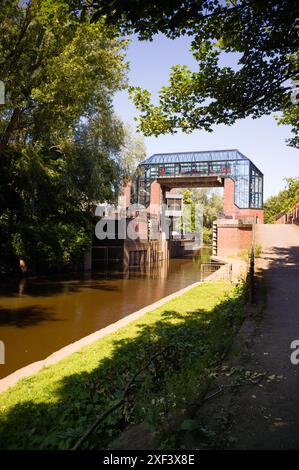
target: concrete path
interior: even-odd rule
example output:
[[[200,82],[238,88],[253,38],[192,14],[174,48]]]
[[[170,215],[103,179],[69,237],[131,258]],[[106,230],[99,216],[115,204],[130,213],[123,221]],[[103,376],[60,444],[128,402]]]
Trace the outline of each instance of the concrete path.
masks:
[[[258,262],[258,274],[264,278],[266,289],[266,305],[263,311],[260,306],[249,309],[248,316],[235,340],[232,350],[220,368],[206,395],[211,396],[222,387],[223,391],[201,405],[193,416],[198,423],[214,433],[216,438],[208,444],[201,438],[188,433],[183,436],[181,444],[184,448],[200,448],[204,447],[238,449],[299,449],[299,365],[292,365],[290,358],[292,351],[290,345],[293,340],[299,340],[299,227],[288,225],[262,225],[258,227],[257,240],[263,247],[262,255]]]
[[[299,228],[297,225],[271,224],[266,224],[264,225],[257,225],[257,243],[260,243],[264,249],[279,248],[284,248],[288,249],[294,247],[299,247]]]
[[[262,225],[258,227],[257,239],[264,249],[259,262],[259,268],[266,282],[267,296],[267,305],[261,321],[257,324],[249,350],[248,369],[266,373],[264,380],[254,388],[250,387],[242,391],[237,399],[231,434],[236,441],[234,447],[238,449],[299,449],[299,365],[293,365],[290,360],[291,350],[290,345],[293,340],[299,340],[299,227],[292,225]]]

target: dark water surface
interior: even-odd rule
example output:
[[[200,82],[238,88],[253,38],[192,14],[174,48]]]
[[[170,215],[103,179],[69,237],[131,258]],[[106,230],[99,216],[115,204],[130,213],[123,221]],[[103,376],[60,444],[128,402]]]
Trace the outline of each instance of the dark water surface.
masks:
[[[45,278],[26,279],[10,284],[1,284],[0,289],[0,338],[5,344],[6,365],[0,365],[0,379],[16,370],[32,362],[43,359],[55,351],[144,307],[169,294],[200,280],[200,258],[186,258],[166,260],[151,268],[131,268],[126,272],[108,271],[85,275],[75,275],[53,276]],[[202,258],[209,256],[209,251],[204,252]]]

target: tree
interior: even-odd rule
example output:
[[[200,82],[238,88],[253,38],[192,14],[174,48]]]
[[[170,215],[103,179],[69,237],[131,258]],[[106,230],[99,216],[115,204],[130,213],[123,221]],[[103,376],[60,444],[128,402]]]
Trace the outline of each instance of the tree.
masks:
[[[140,39],[151,39],[156,33],[161,32],[171,39],[186,34],[192,36],[191,52],[198,63],[199,72],[192,72],[185,66],[176,65],[172,68],[169,86],[164,86],[160,92],[158,105],[154,105],[148,92],[137,87],[131,89],[132,97],[137,108],[140,112],[139,129],[146,135],[159,135],[168,132],[172,133],[180,129],[187,133],[197,129],[212,130],[213,125],[221,123],[230,125],[240,119],[250,116],[255,118],[288,108],[290,95],[290,79],[298,76],[298,67],[293,65],[291,58],[298,49],[298,22],[299,4],[291,0],[190,0],[142,0],[117,0],[111,1],[97,0],[91,4],[86,1],[68,2],[71,10],[92,11],[94,22],[105,15],[107,23],[117,25],[126,33],[137,33]],[[236,67],[221,66],[221,60],[224,53],[234,53],[238,61]]]
[[[290,146],[294,147],[299,148],[299,85],[299,80],[292,79],[291,82],[292,89],[291,94],[291,99],[286,101],[283,111],[282,116],[278,117],[277,118],[279,124],[283,124],[290,125],[292,128],[293,137],[287,141]],[[299,70],[299,50],[297,53],[292,55],[291,60],[294,69]]]
[[[92,108],[107,114],[112,110],[111,99],[114,92],[125,86],[126,69],[122,53],[126,43],[116,39],[116,30],[106,30],[101,21],[91,25],[88,20],[81,24],[73,14],[71,18],[60,0],[31,0],[21,6],[17,0],[5,0],[0,12],[1,43],[0,49],[1,80],[5,82],[7,95],[6,104],[0,108],[1,113],[0,142],[2,151],[9,142],[21,144],[28,141],[47,140],[50,146],[60,138],[66,136],[68,131],[76,126],[78,119],[85,115],[89,115]]]
[[[213,223],[217,218],[219,214],[223,209],[223,199],[221,195],[214,191],[208,190],[210,189],[201,188],[199,189],[183,189],[183,200],[184,204],[191,204],[191,228],[194,229],[195,217],[196,204],[199,204],[203,206],[203,240],[205,244],[210,244],[212,239],[212,227]]]
[[[143,137],[134,134],[130,125],[126,125],[124,128],[123,143],[121,147],[121,167],[124,174],[128,177],[133,177],[137,168],[138,164],[146,158],[146,150],[144,142]]]
[[[295,178],[287,178],[286,181],[287,185],[285,189],[281,191],[275,196],[270,197],[266,200],[264,205],[265,215],[265,223],[275,223],[278,215],[282,214],[291,210],[295,203],[299,201],[299,177]]]
[[[126,86],[126,66],[123,55],[126,42],[117,39],[117,29],[104,27],[103,20],[91,25],[89,17],[70,16],[66,7],[60,0],[31,0],[22,4],[17,0],[3,2],[0,12],[0,51],[1,79],[6,83],[6,103],[0,107],[0,233],[1,255],[22,256],[32,264],[52,267],[79,262],[91,240],[94,202],[101,199],[114,201],[123,176],[120,163],[124,132],[123,125],[113,112],[112,99],[114,92]]]
[[[293,104],[291,103],[283,109],[283,111],[282,116],[278,119],[278,123],[281,124],[290,125],[292,129],[291,130],[294,135],[293,137],[287,140],[288,145],[299,149],[299,107],[297,103]]]
[[[205,208],[204,209],[204,224],[207,228],[212,229],[213,223],[217,218],[219,214],[223,212],[223,196],[222,196],[216,192],[212,192],[212,194],[210,194],[208,198],[208,202]]]

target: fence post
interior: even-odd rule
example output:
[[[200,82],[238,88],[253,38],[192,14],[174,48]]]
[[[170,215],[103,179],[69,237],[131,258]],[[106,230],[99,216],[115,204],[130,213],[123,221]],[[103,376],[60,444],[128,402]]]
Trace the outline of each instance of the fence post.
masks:
[[[256,221],[256,217],[254,217],[254,219],[252,227],[252,240],[250,257],[249,276],[248,282],[249,282],[248,290],[249,292],[249,303],[252,304],[254,303],[254,280],[255,260],[255,239]]]
[[[1,365],[5,364],[5,346],[4,342],[0,340],[0,363]]]
[[[229,263],[228,267],[229,265],[229,281],[232,282],[232,263]]]

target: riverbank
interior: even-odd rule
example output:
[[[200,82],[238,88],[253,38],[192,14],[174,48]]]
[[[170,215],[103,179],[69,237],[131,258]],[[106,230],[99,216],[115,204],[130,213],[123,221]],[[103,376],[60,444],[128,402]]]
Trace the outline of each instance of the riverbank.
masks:
[[[199,281],[201,257],[193,259],[169,259],[151,266],[133,267],[127,270],[105,270],[95,273],[54,276],[31,279],[27,278],[18,283],[8,285],[0,284],[0,339],[5,343],[6,363],[0,366],[0,380],[22,368],[38,361],[42,361],[63,348],[115,323],[133,313],[150,305]]]
[[[157,447],[171,446],[171,435],[166,430],[170,416],[178,410],[184,423],[184,413],[205,391],[213,375],[213,371],[223,358],[242,322],[244,307],[244,288],[222,281],[201,284],[113,333],[84,348],[52,366],[45,368],[35,375],[21,381],[15,386],[1,394],[0,421],[0,443],[2,449],[66,449],[72,447],[99,415],[114,406],[119,400],[126,386],[130,385],[123,404],[108,416],[83,444],[83,448],[104,448],[129,425],[145,423]]]
[[[138,319],[146,313],[150,312],[164,304],[168,301],[173,299],[183,294],[196,286],[201,284],[201,281],[190,285],[159,300],[111,324],[104,328],[102,328],[87,336],[56,351],[46,358],[42,360],[34,362],[20,369],[19,369],[0,380],[0,394],[15,385],[20,380],[29,377],[46,367],[53,365],[72,354],[78,351],[84,347],[100,339],[133,321]],[[218,273],[214,273],[215,276]]]

